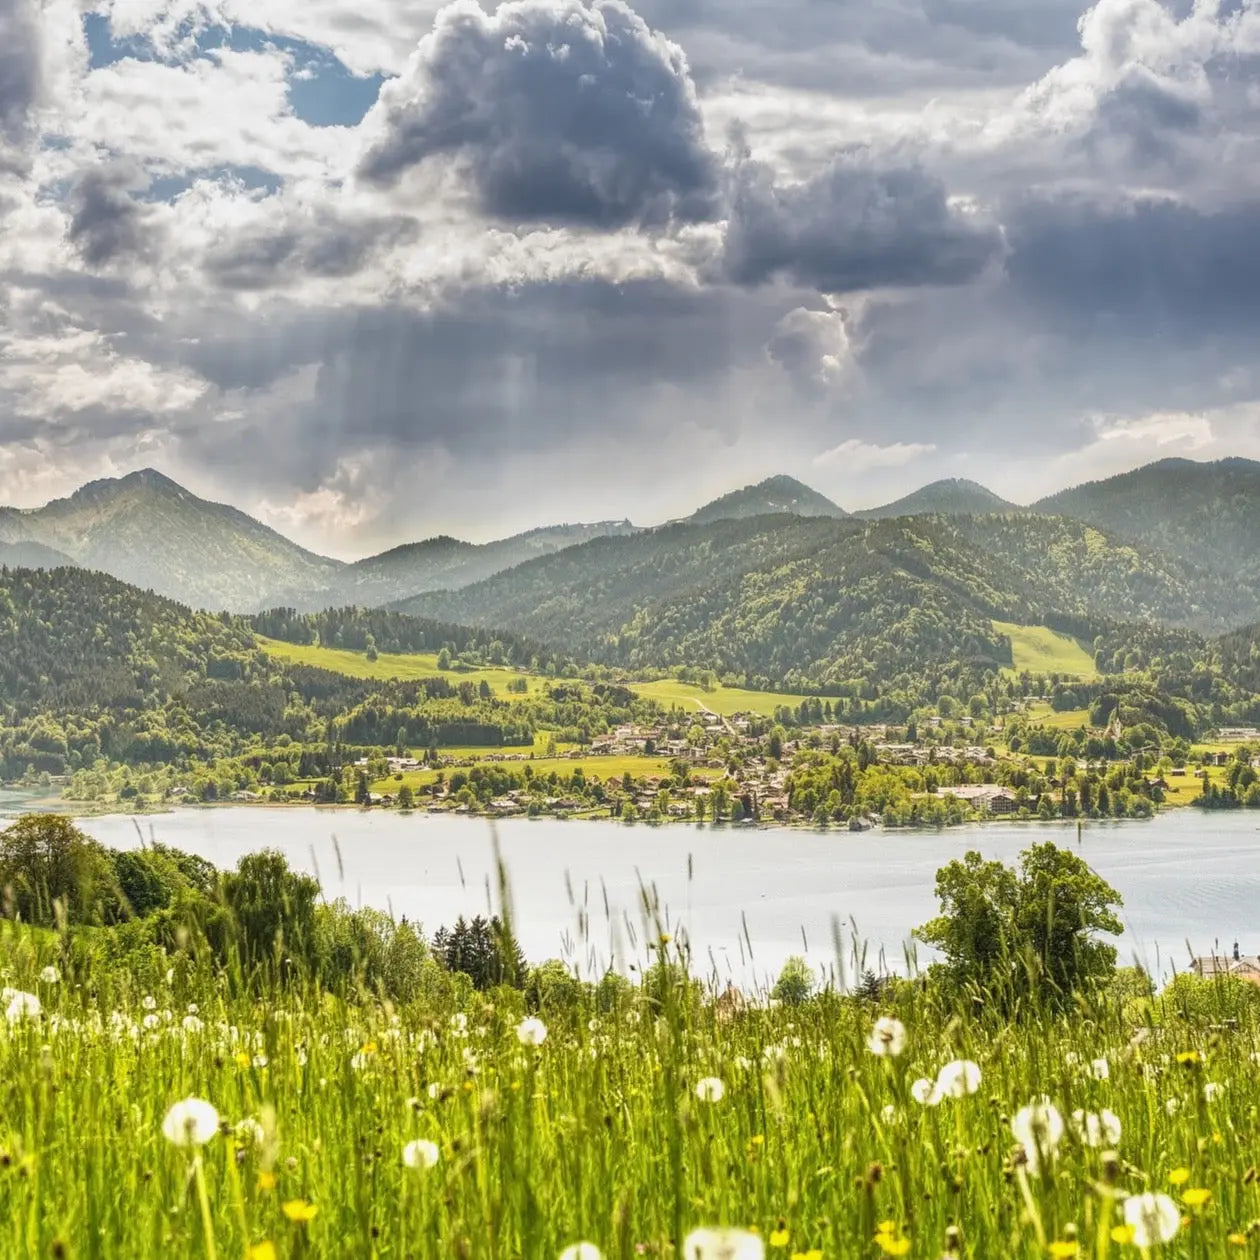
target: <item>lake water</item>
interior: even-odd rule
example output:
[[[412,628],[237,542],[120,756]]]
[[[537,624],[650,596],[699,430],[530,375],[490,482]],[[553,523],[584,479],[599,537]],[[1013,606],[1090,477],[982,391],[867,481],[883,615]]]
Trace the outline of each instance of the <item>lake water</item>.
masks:
[[[787,955],[804,952],[817,965],[838,968],[833,924],[839,923],[846,975],[854,974],[852,938],[864,941],[867,964],[906,973],[908,932],[935,914],[934,877],[937,867],[972,848],[1009,861],[1032,842],[1047,839],[1077,849],[1075,825],[997,823],[936,833],[870,832],[861,834],[676,826],[656,828],[599,822],[519,820],[498,824],[499,843],[509,879],[518,935],[530,960],[561,956],[578,962],[589,975],[614,957],[622,967],[645,956],[644,888],[653,890],[669,929],[689,938],[697,967],[746,985],[774,975]],[[319,876],[326,895],[390,910],[420,923],[425,931],[499,906],[491,826],[483,820],[417,814],[246,808],[179,811],[135,820],[121,815],[84,820],[83,829],[113,847],[133,847],[150,835],[230,869],[243,854],[265,847],[278,848],[297,867]],[[1260,814],[1202,814],[1187,808],[1148,821],[1087,824],[1078,852],[1125,896],[1121,961],[1139,961],[1158,975],[1186,966],[1190,950],[1203,953],[1240,941],[1244,952],[1260,953]]]

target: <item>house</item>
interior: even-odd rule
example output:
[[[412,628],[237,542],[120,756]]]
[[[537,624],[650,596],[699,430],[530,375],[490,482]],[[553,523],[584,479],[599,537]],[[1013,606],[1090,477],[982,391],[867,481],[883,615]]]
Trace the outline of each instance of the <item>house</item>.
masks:
[[[1195,958],[1192,963],[1192,969],[1199,977],[1213,979],[1228,976],[1233,976],[1260,986],[1260,956],[1241,956],[1239,945],[1235,942],[1231,956],[1215,955]]]
[[[1252,727],[1240,727],[1238,728],[1222,728],[1219,732],[1219,739],[1223,742],[1255,742],[1260,741],[1260,729]]]
[[[1018,808],[1015,793],[1009,789],[995,784],[969,784],[940,788],[940,795],[951,795],[959,800],[970,804],[979,811],[994,815],[1006,816],[1017,812]]]

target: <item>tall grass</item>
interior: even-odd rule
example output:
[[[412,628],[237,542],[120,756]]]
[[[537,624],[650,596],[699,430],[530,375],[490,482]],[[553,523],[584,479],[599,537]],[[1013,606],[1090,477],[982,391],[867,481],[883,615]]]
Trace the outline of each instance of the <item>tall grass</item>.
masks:
[[[737,1008],[699,998],[673,942],[660,942],[655,984],[623,992],[604,1010],[590,991],[574,1006],[540,1011],[544,1040],[513,991],[399,1009],[365,997],[349,1002],[302,983],[239,984],[183,957],[147,979],[97,956],[76,972],[54,936],[5,927],[6,984],[39,996],[41,1012],[10,992],[0,1034],[0,1257],[301,1256],[551,1258],[581,1239],[613,1257],[681,1255],[675,1244],[694,1227],[720,1225],[758,1231],[771,1256],[1138,1256],[1123,1226],[1123,1199],[1151,1190],[1172,1195],[1186,1219],[1165,1254],[1202,1256],[1253,1252],[1260,1210],[1257,1051],[1259,1024],[1208,999],[1194,1018],[1173,1008],[1082,1005],[1070,1015],[1007,1023],[906,984],[882,1007],[829,993],[799,1006]],[[1011,1125],[1019,1110],[1044,1097],[1068,1120],[1063,1138],[1034,1173]],[[222,1128],[202,1147],[180,1148],[162,1134],[168,1108],[188,1096],[211,1102]],[[977,1092],[923,1102],[924,1085],[956,1059],[979,1065]],[[1114,1113],[1123,1127],[1114,1153],[1083,1141],[1069,1119],[1076,1110]],[[880,1015],[902,1022],[906,1041],[898,1055],[875,1054],[868,1040]],[[420,1138],[437,1146],[437,1163],[408,1167],[403,1149]],[[44,968],[55,955],[68,970],[56,980]]]

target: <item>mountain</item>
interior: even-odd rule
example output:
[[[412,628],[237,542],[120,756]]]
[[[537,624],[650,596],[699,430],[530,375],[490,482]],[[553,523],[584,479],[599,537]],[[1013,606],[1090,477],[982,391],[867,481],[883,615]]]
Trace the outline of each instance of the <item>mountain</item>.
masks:
[[[74,562],[68,555],[39,543],[31,542],[18,542],[14,543],[0,543],[0,567],[16,568],[47,569],[74,566]]]
[[[202,500],[158,472],[148,469],[119,478],[92,481],[70,496],[34,510],[0,509],[0,544],[36,544],[59,551],[82,567],[103,571],[133,585],[201,608],[255,608],[261,591],[271,588],[320,585],[329,581],[343,568],[342,564],[307,551],[235,508]]]
[[[883,506],[854,513],[858,518],[871,520],[920,515],[981,515],[1022,510],[976,482],[965,479],[944,479],[933,482],[898,500]]]
[[[992,627],[993,620],[1052,627],[1088,640],[1128,621],[1217,633],[1260,616],[1260,597],[1217,572],[1191,569],[1157,552],[1114,539],[1078,522],[1038,516],[904,517],[876,522],[781,516],[667,526],[627,538],[600,540],[534,561],[457,592],[433,593],[404,602],[402,611],[473,625],[497,626],[608,664],[632,667],[687,665],[710,668],[761,684],[841,688],[854,695],[890,694],[934,675],[977,678],[984,670],[1010,664],[1010,644]]]
[[[1235,458],[1209,463],[1171,458],[1104,480],[1090,482],[1055,494],[1033,505],[1032,511],[1071,517],[1135,542],[1159,549],[1182,560],[1255,582],[1260,576],[1260,462]]]
[[[780,514],[814,517],[845,518],[848,514],[826,497],[793,478],[781,475],[771,477],[757,484],[727,494],[700,508],[687,519],[688,524],[706,524],[717,521]]]
[[[258,607],[290,607],[306,612],[341,606],[378,607],[435,589],[458,589],[535,558],[601,537],[626,535],[636,531],[629,521],[563,525],[542,528],[480,546],[444,536],[417,543],[407,544],[346,566],[335,575],[335,580],[318,587],[275,591],[259,601]]]

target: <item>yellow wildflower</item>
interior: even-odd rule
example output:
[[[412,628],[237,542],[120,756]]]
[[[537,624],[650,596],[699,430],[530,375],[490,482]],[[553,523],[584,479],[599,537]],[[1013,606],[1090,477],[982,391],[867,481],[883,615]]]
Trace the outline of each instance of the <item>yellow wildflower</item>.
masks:
[[[889,1256],[897,1257],[906,1255],[910,1249],[911,1243],[908,1238],[900,1238],[896,1236],[897,1227],[895,1222],[888,1220],[879,1223],[875,1237],[875,1241],[880,1250]]]
[[[1227,1236],[1227,1240],[1231,1245],[1243,1247],[1247,1245],[1248,1239],[1246,1233],[1236,1232],[1232,1232]]]
[[[1185,1184],[1189,1180],[1191,1173],[1189,1169],[1184,1167],[1179,1167],[1172,1170],[1168,1176],[1169,1183],[1175,1186],[1180,1186]]]
[[[772,1231],[769,1236],[769,1245],[773,1248],[786,1248],[789,1241],[789,1231],[785,1228],[781,1227]]]
[[[301,1199],[293,1199],[282,1204],[282,1211],[291,1222],[305,1224],[312,1220],[318,1211],[317,1206]]]
[[[1070,1260],[1078,1254],[1079,1246],[1077,1242],[1072,1240],[1063,1240],[1050,1243],[1048,1248],[1050,1255],[1058,1260]]]
[[[1183,1201],[1189,1208],[1198,1208],[1203,1206],[1213,1197],[1210,1189],[1200,1187],[1187,1189],[1183,1196]]]
[[[258,1182],[258,1188],[262,1191],[270,1191],[275,1189],[277,1183],[277,1179],[274,1172],[264,1170],[259,1173]]]
[[[791,1260],[823,1260],[823,1253],[821,1249],[811,1249],[806,1252],[793,1252],[791,1256]]]
[[[1203,1056],[1197,1049],[1178,1053],[1175,1060],[1180,1064],[1187,1065],[1199,1063],[1203,1062]]]
[[[243,1068],[248,1068],[251,1064],[251,1060],[249,1055],[242,1051],[238,1051],[235,1056],[235,1061],[238,1067]]]
[[[1136,1232],[1132,1225],[1114,1226],[1110,1232],[1111,1241],[1121,1244],[1128,1244],[1132,1243]]]
[[[274,1244],[267,1239],[261,1242],[248,1247],[246,1254],[247,1260],[277,1260],[277,1253]]]

